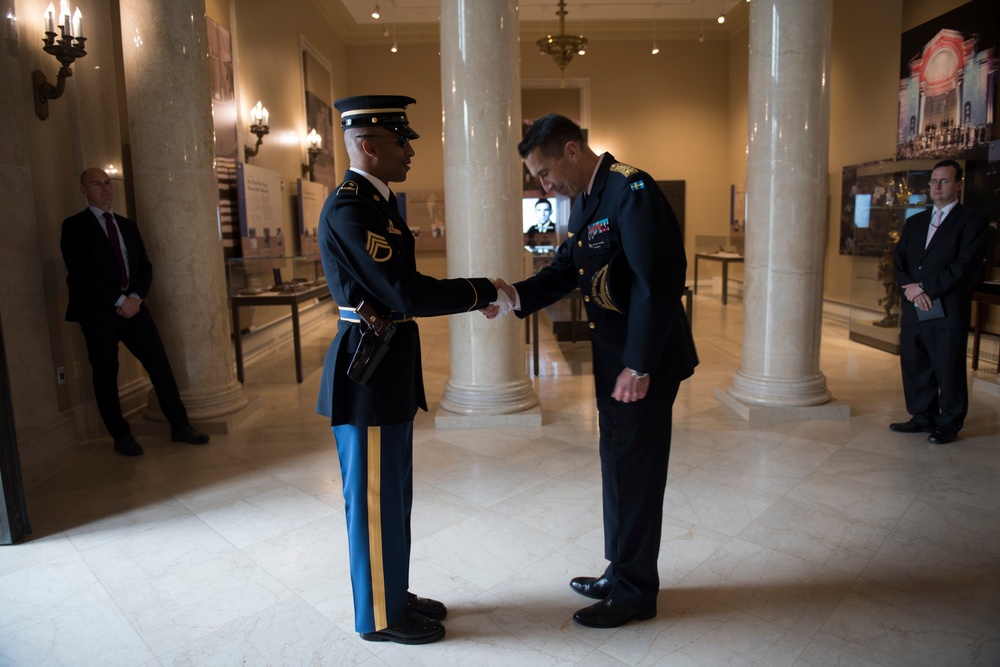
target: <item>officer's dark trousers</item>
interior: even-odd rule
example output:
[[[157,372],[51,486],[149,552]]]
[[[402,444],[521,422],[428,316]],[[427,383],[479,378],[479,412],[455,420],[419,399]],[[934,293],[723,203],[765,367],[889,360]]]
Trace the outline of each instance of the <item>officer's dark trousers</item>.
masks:
[[[670,448],[673,403],[680,383],[668,381],[661,383],[654,376],[649,394],[642,400],[631,403],[622,403],[609,397],[598,398],[605,543],[605,556],[610,562],[605,574],[614,584],[610,595],[613,600],[631,608],[642,609],[654,607],[659,587],[657,560],[660,547],[662,512]]]

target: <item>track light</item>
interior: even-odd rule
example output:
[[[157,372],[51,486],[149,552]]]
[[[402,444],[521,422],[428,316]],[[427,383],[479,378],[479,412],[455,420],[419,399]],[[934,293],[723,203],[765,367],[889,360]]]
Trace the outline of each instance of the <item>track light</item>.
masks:
[[[380,16],[379,6],[377,2],[376,2],[373,10],[371,14],[371,17],[376,20],[380,19],[381,14]]]
[[[720,14],[717,20],[718,23],[720,24],[724,24],[725,22],[725,16],[722,14]]]

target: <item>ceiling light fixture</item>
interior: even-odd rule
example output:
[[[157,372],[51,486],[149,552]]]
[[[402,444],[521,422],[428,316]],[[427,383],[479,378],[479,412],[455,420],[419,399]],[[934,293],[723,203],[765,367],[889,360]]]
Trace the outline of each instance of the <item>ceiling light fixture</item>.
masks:
[[[381,16],[378,3],[376,2],[374,6],[374,8],[371,14],[371,17],[376,20],[378,20]]]
[[[565,18],[567,14],[564,0],[559,0],[558,5],[559,9],[556,13],[559,17],[559,34],[540,38],[536,43],[541,53],[552,56],[563,77],[566,65],[570,62],[576,53],[584,54],[589,41],[583,35],[566,35],[565,30]]]

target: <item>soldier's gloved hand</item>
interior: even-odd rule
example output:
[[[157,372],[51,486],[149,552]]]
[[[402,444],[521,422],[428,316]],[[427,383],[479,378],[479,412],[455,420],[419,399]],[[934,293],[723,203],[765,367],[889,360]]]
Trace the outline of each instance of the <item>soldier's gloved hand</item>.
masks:
[[[489,319],[493,319],[498,317],[502,317],[511,311],[515,305],[505,289],[497,288],[497,299],[488,306],[489,312],[484,312]],[[494,308],[497,311],[494,313]]]

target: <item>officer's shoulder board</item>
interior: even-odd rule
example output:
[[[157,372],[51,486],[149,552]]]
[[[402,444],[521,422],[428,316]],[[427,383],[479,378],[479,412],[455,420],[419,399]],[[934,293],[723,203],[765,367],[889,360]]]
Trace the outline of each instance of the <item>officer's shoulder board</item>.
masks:
[[[610,165],[609,170],[620,174],[626,178],[631,176],[639,171],[638,169],[627,164],[619,162],[616,162]]]
[[[356,181],[349,180],[342,183],[337,192],[337,196],[356,196],[358,193],[358,185]]]
[[[615,162],[609,167],[610,171],[618,173],[628,179],[629,179],[640,171],[636,168],[621,162]],[[637,180],[629,182],[628,185],[633,192],[636,192],[645,188],[644,182],[641,178]]]

